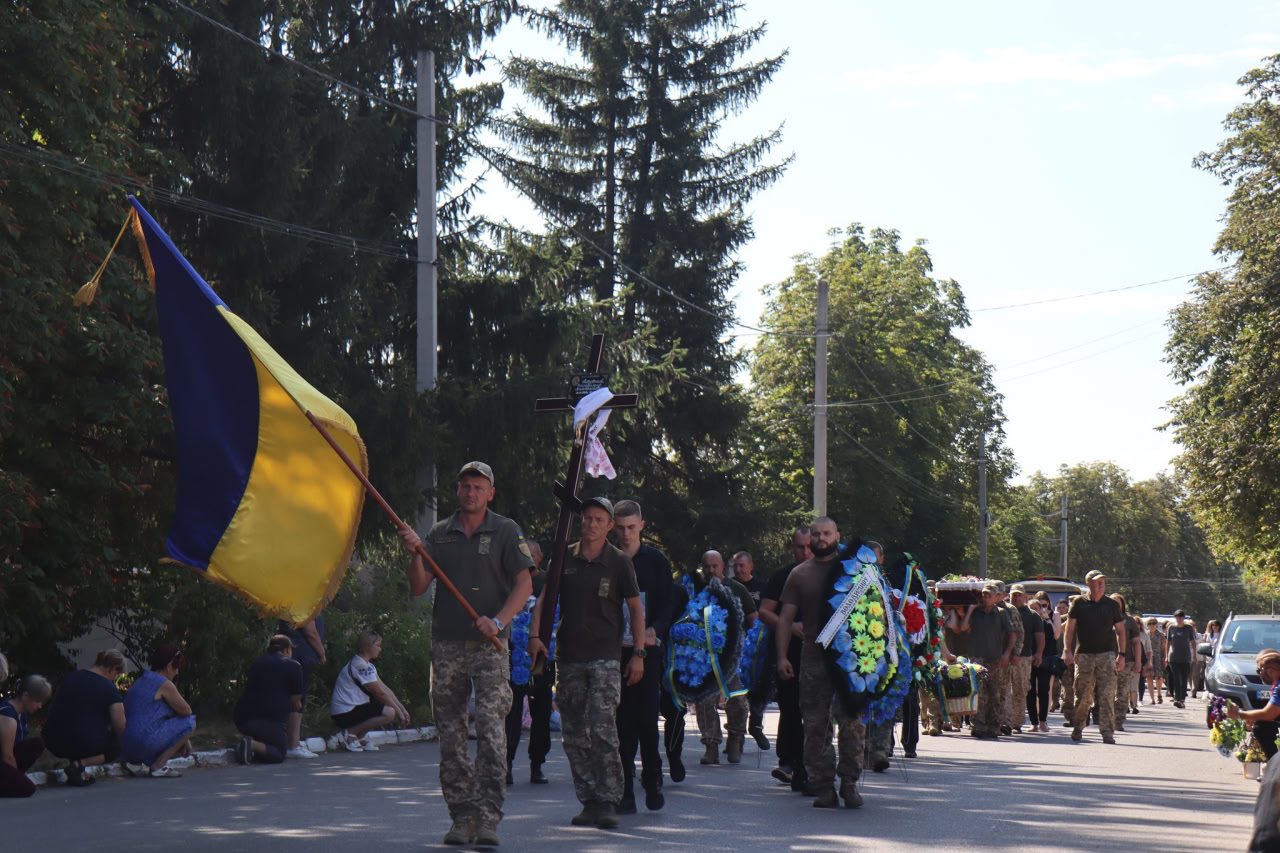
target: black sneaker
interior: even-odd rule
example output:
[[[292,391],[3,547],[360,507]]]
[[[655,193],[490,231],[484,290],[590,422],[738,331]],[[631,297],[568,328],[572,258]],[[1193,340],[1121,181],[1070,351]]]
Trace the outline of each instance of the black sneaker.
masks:
[[[654,783],[645,786],[646,795],[645,800],[646,808],[651,811],[661,810],[665,804],[665,798],[662,792],[660,784]]]
[[[505,781],[506,785],[510,786],[514,785],[514,778],[512,768],[509,763],[506,773]]]
[[[624,793],[620,802],[616,807],[616,814],[628,815],[637,813],[636,803],[634,793],[629,791]]]
[[[541,764],[531,764],[530,773],[530,783],[535,784],[548,784],[549,779],[542,773]]]
[[[792,780],[792,773],[782,766],[777,766],[771,772],[771,776],[777,780],[785,784],[790,784]]]
[[[686,778],[686,771],[679,754],[674,754],[668,753],[669,765],[669,774],[672,781],[678,783],[682,781]]]
[[[1006,725],[1001,725],[999,729],[1000,733],[1005,736],[1012,736],[1012,730],[1010,726]]]
[[[765,751],[769,750],[771,745],[768,738],[760,727],[754,727],[749,729],[749,733],[751,734],[760,750]]]

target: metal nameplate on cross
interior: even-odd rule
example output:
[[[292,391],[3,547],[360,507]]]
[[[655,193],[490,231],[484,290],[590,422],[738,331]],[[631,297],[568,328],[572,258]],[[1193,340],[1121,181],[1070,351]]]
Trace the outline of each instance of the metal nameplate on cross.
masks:
[[[546,583],[538,636],[548,639],[552,634],[561,576],[574,514],[579,514],[583,505],[577,493],[583,469],[588,417],[576,432],[565,479],[554,484],[553,492],[560,503],[560,510]],[[603,355],[605,336],[597,333],[592,339],[589,361],[585,372],[575,373],[570,380],[568,397],[536,399],[535,412],[573,412],[579,400],[587,394],[606,386],[606,376],[600,372]],[[615,394],[602,408],[610,409],[638,407],[638,394]]]

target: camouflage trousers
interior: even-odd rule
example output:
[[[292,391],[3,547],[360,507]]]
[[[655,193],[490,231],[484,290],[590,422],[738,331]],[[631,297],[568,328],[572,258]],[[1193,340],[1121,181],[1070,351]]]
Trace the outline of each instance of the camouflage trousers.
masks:
[[[804,764],[811,789],[821,792],[834,788],[834,781],[837,774],[842,782],[855,782],[861,776],[866,740],[866,727],[859,719],[848,714],[841,702],[836,699],[834,686],[822,658],[802,658],[799,675],[800,704],[804,723]],[[833,714],[838,727],[839,762],[832,747]]]
[[[1061,693],[1060,709],[1066,719],[1074,719],[1075,695],[1074,685],[1075,687],[1074,667],[1066,667],[1063,673],[1058,680]]]
[[[920,688],[920,695],[921,717],[922,727],[926,730],[940,729],[946,720],[944,719],[941,704],[937,696],[930,689]]]
[[[621,693],[621,674],[619,660],[615,658],[582,663],[558,662],[557,705],[561,713],[563,746],[569,761],[577,797],[581,803],[600,802],[619,803],[625,790],[616,719]]]
[[[508,644],[500,652],[487,640],[450,641],[437,639],[433,644],[431,671],[431,700],[440,746],[440,784],[451,818],[475,817],[497,821],[501,819],[505,796],[506,752],[505,719],[512,706]],[[473,765],[469,752],[467,725],[468,703],[474,687],[475,698],[476,757]]]
[[[1088,719],[1090,708],[1095,698],[1095,690],[1098,701],[1099,730],[1105,736],[1113,735],[1115,723],[1115,703],[1111,699],[1115,696],[1116,688],[1115,652],[1091,654],[1077,654],[1075,658],[1075,704],[1073,722],[1075,728],[1083,728]]]
[[[721,694],[717,692],[696,704],[696,717],[701,737],[701,741],[704,745],[719,744],[723,739],[718,706]],[[735,737],[745,738],[749,714],[749,704],[746,694],[726,699],[726,713],[728,734],[731,739]],[[741,689],[740,675],[735,674],[726,685],[730,692]]]
[[[1125,724],[1130,706],[1129,697],[1131,693],[1136,694],[1138,682],[1138,673],[1132,669],[1133,665],[1126,661],[1125,668],[1122,672],[1117,673],[1114,694],[1114,710],[1116,723],[1120,725]]]
[[[1000,667],[999,658],[971,658],[971,661],[986,668],[988,672],[987,677],[982,681],[976,710],[972,722],[972,733],[977,734],[999,734],[999,728],[1004,718],[1000,715],[1001,707],[1001,694],[1006,692],[1001,689],[1004,682],[1001,673],[1011,667]]]
[[[1030,685],[1034,659],[1033,656],[1018,656],[1013,658],[1013,664],[1006,669],[1012,671],[1011,694],[1012,713],[1008,724],[1013,728],[1021,727],[1026,721],[1027,704],[1026,698]]]

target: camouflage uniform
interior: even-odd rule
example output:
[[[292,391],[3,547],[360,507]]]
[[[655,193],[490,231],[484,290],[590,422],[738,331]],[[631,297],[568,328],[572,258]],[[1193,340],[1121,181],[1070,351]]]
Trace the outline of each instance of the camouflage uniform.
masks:
[[[1074,728],[1082,728],[1087,722],[1091,705],[1095,697],[1095,687],[1098,700],[1099,729],[1104,738],[1114,735],[1115,704],[1107,699],[1115,695],[1117,675],[1115,668],[1116,652],[1104,652],[1095,654],[1077,654],[1075,658],[1075,691],[1076,701],[1073,720]]]
[[[811,789],[820,794],[833,788],[836,775],[842,782],[856,782],[861,775],[867,728],[862,722],[847,713],[842,703],[836,699],[834,686],[822,658],[804,657],[801,662],[799,677],[800,702],[805,729],[804,746],[804,763]],[[838,725],[839,762],[831,746],[833,714]]]
[[[922,727],[931,734],[940,733],[942,724],[945,722],[940,701],[931,689],[920,688],[920,703],[922,711]]]
[[[1074,686],[1075,682],[1074,667],[1068,666],[1059,678],[1059,682],[1061,693],[1060,709],[1067,720],[1074,720],[1075,696]]]
[[[616,722],[616,715],[621,695],[621,674],[618,659],[581,662],[558,661],[557,705],[561,713],[563,746],[569,761],[577,797],[581,803],[605,802],[617,805],[623,796],[624,782]]]
[[[505,719],[512,706],[508,641],[504,640],[502,651],[498,651],[488,639],[465,640],[437,640],[433,643],[430,693],[440,746],[440,774],[442,791],[452,819],[472,818],[500,821],[505,795],[506,747]],[[474,684],[477,745],[474,766],[468,754],[467,708]]]
[[[877,762],[883,760],[888,760],[892,751],[894,742],[893,732],[895,723],[891,720],[878,724],[866,724],[866,738],[869,757],[873,765]]]
[[[1016,608],[1004,601],[996,606],[1004,613],[1009,632],[1014,634],[1015,638],[1011,653],[1012,666],[998,667],[993,670],[999,685],[998,706],[998,716],[999,724],[1012,728],[1021,726],[1022,719],[1025,714],[1025,701],[1026,687],[1029,682],[1029,673],[1020,693],[1017,689],[1017,663],[1025,638],[1025,629]]]
[[[981,683],[977,709],[972,720],[972,735],[998,735],[1003,718],[999,715],[1003,680],[998,673],[1009,668],[1000,666],[999,659],[1000,658],[970,658],[971,662],[987,668],[987,676]]]
[[[704,745],[719,744],[723,739],[718,708],[718,702],[722,695],[718,692],[697,703],[695,710],[698,725],[701,735],[701,741]],[[749,714],[749,704],[746,694],[726,699],[726,711],[728,735],[731,741],[734,737],[745,738]],[[730,692],[741,689],[741,680],[739,675],[735,673],[726,686]]]
[[[1027,694],[1030,690],[1030,682],[1034,659],[1034,656],[1015,656],[1013,660],[1013,665],[1007,668],[1014,671],[1013,682],[1014,726],[1020,727],[1026,722],[1027,700]]]

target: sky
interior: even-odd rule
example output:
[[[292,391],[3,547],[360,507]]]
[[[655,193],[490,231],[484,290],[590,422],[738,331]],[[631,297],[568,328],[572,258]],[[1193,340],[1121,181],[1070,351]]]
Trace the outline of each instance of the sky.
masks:
[[[744,0],[739,23],[769,25],[755,58],[789,52],[788,60],[756,103],[724,124],[722,145],[784,126],[780,154],[796,156],[783,178],[750,203],[756,237],[739,254],[746,270],[733,294],[739,321],[758,325],[765,302],[761,289],[788,276],[796,254],[825,251],[829,229],[855,223],[900,231],[904,248],[925,239],[938,277],[959,282],[974,320],[960,335],[995,365],[995,386],[1003,394],[1007,442],[1019,463],[1019,478],[1085,462],[1113,460],[1139,481],[1169,470],[1177,450],[1172,434],[1157,429],[1169,419],[1165,404],[1180,392],[1162,360],[1169,312],[1190,293],[1189,274],[1224,265],[1212,252],[1229,189],[1191,163],[1197,153],[1214,148],[1225,136],[1221,121],[1245,97],[1237,79],[1280,48],[1280,2],[1238,2],[1220,7],[1196,3],[871,3],[849,0]],[[493,178],[477,211],[532,227],[540,220],[535,210]],[[556,56],[558,49],[514,21],[490,48],[495,55]],[[1021,308],[987,309],[1173,278],[1167,282],[1110,294]]]

